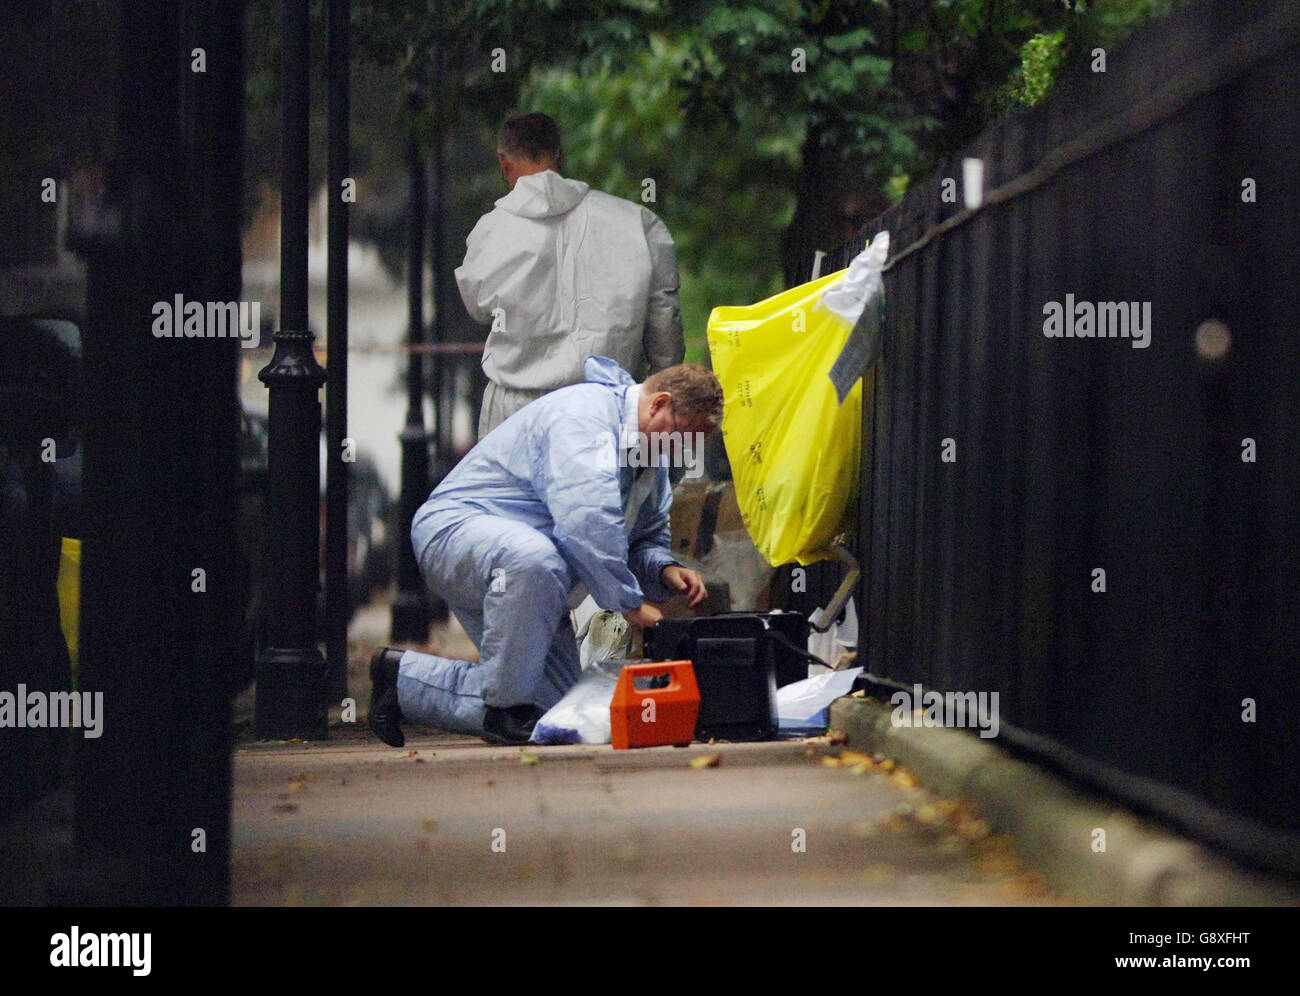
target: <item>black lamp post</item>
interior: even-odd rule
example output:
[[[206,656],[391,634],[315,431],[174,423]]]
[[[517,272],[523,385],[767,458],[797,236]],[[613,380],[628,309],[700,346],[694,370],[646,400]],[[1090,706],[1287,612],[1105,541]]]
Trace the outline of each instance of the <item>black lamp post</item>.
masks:
[[[327,455],[325,573],[325,641],[332,696],[337,702],[347,695],[347,635],[349,604],[347,555],[349,468],[342,451],[347,432],[348,351],[348,204],[343,201],[343,186],[349,167],[349,0],[330,0],[328,28],[328,148],[327,339],[330,374],[326,401]]]
[[[402,458],[398,532],[398,589],[392,612],[391,638],[393,642],[424,642],[428,636],[430,613],[423,582],[408,535],[411,522],[429,491],[429,440],[424,424],[423,401],[424,388],[422,355],[417,349],[408,354],[408,403],[406,424],[400,435]],[[424,227],[426,215],[426,166],[416,135],[408,136],[407,154],[410,183],[410,205],[408,275],[408,332],[410,345],[418,346],[423,340],[423,293]]]
[[[445,200],[445,115],[447,109],[444,94],[445,81],[443,44],[439,41],[434,54],[434,83],[435,131],[433,153],[434,184],[430,234],[433,280],[434,316],[433,341],[438,344],[446,343],[446,321],[448,306],[444,236]],[[436,451],[439,477],[445,474],[452,462],[451,420],[453,407],[450,391],[454,389],[458,358],[444,353],[434,353],[435,369]],[[438,12],[441,24],[443,3],[439,1]]]
[[[275,350],[271,361],[258,375],[270,391],[268,457],[269,499],[269,555],[267,645],[258,657],[255,734],[262,739],[326,739],[327,730],[325,661],[316,643],[316,596],[319,561],[319,442],[321,416],[318,392],[327,377],[312,352],[313,335],[308,328],[308,0],[285,0],[283,27],[283,120],[281,278],[281,330],[274,334]]]

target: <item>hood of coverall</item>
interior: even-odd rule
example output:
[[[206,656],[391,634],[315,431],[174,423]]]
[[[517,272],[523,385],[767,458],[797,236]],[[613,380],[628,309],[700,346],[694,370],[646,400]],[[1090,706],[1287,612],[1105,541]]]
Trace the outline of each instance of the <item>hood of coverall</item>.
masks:
[[[601,356],[592,355],[585,358],[583,368],[584,378],[587,382],[596,383],[611,387],[618,387],[626,385],[634,385],[636,382],[632,376],[613,359]]]
[[[554,171],[548,170],[539,173],[519,177],[512,191],[496,201],[494,205],[517,216],[533,219],[555,217],[567,213],[585,197],[590,188],[587,183],[562,177]]]

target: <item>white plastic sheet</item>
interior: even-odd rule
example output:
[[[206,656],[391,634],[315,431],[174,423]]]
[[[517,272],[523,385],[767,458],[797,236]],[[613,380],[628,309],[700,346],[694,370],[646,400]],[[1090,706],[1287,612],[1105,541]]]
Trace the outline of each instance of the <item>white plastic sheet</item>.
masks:
[[[824,673],[781,687],[777,692],[779,730],[808,730],[823,729],[827,726],[829,705],[836,699],[849,694],[854,680],[865,669],[858,667]]]

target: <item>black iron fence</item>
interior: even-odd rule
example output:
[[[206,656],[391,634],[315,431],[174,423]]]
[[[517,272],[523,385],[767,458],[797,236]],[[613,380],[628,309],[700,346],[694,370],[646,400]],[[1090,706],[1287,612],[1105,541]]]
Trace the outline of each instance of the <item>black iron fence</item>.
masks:
[[[1297,293],[1300,219],[1300,6],[1278,1],[1197,3],[1106,55],[1106,72],[1076,74],[1043,106],[999,122],[853,242],[822,262],[822,273],[843,265],[882,227],[892,233],[882,358],[867,373],[858,551],[862,560],[860,660],[887,686],[998,693],[1003,739],[1249,860],[1294,873],[1300,869],[1300,650],[1296,618],[1300,608],[1300,300]],[[980,159],[985,177],[980,207],[964,205],[962,158]]]

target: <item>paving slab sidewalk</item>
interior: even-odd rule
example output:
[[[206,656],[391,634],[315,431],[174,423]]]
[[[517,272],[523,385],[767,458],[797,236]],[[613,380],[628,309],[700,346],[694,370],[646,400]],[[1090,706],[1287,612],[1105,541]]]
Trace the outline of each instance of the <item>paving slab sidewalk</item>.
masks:
[[[360,725],[341,725],[328,743],[245,743],[234,758],[233,900],[239,904],[1053,904],[1069,901],[1016,859],[1011,841],[993,834],[970,808],[926,792],[907,772],[855,758],[826,740],[713,745],[621,751],[605,747],[495,748],[473,739],[409,732],[406,749],[387,748]],[[692,767],[691,760],[721,755],[716,767]]]

